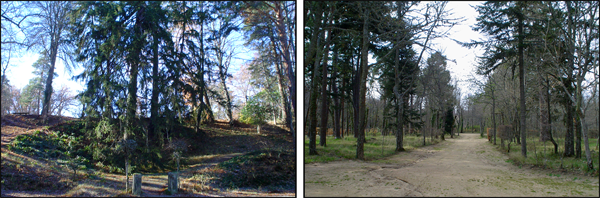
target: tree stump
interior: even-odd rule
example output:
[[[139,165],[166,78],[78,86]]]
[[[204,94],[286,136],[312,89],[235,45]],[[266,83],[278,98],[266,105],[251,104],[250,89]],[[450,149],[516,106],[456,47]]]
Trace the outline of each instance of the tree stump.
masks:
[[[168,175],[168,191],[170,191],[172,195],[173,194],[177,193],[178,187],[178,174],[175,172],[169,172]]]
[[[141,195],[142,178],[142,174],[138,173],[134,173],[136,174],[133,174],[133,180],[132,191],[133,195]]]

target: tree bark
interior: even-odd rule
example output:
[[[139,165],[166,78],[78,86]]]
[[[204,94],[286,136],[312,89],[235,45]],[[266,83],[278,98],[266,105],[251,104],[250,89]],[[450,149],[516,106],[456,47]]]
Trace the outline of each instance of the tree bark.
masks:
[[[370,13],[367,9],[363,16],[364,17],[363,24],[362,38],[361,55],[361,65],[359,71],[359,79],[358,84],[360,87],[359,100],[354,102],[359,102],[358,115],[358,119],[354,121],[359,123],[358,129],[357,150],[357,159],[364,160],[364,153],[365,131],[365,123],[364,125],[366,105],[365,103],[366,95],[366,81],[368,69],[368,49],[369,39],[368,35],[369,33],[368,29],[369,17]]]
[[[334,125],[334,135],[335,139],[339,139],[340,137],[341,132],[340,125],[340,115],[342,111],[340,107],[340,97],[341,97],[338,93],[337,82],[336,82],[338,75],[336,70],[337,66],[337,55],[338,53],[336,49],[333,53],[332,72],[331,86],[333,94],[333,100],[335,108],[333,113],[334,113],[333,119]]]
[[[309,143],[309,155],[317,155],[316,148],[316,100],[318,96],[317,88],[318,78],[319,77],[318,72],[319,72],[318,67],[319,58],[320,54],[318,49],[320,39],[319,35],[321,32],[322,15],[323,13],[321,2],[307,2],[306,6],[314,8],[314,31],[311,36],[307,54],[305,57],[304,67],[308,68],[310,64],[313,64],[313,73],[312,84],[310,88],[310,92],[309,105],[307,114],[308,114],[309,125],[308,129]],[[289,82],[293,84],[292,80]]]
[[[554,153],[557,154],[558,154],[558,145],[554,139],[553,140],[552,129],[552,121],[550,105],[550,100],[549,87],[550,87],[548,78],[547,80],[546,78],[546,87],[545,85],[546,91],[546,99],[547,111],[548,117],[547,115],[548,121],[548,133],[550,137],[550,141],[553,143],[554,147]]]
[[[317,106],[318,88],[317,90],[320,75],[319,72],[320,52],[319,42],[320,40],[319,35],[321,32],[320,28],[322,20],[322,7],[321,2],[311,2],[316,4],[315,9],[315,24],[314,31],[311,37],[311,43],[308,49],[308,54],[307,59],[305,63],[305,67],[308,67],[308,64],[313,64],[313,74],[308,113],[309,111],[309,119],[310,119],[308,131],[309,139],[309,155],[317,155],[316,146],[316,131],[317,121],[316,114]]]
[[[566,126],[567,128],[565,136],[565,147],[564,156],[565,156],[569,157],[574,155],[574,144],[573,123],[573,115],[572,104],[570,100],[568,100],[566,106]]]
[[[521,146],[521,153],[523,157],[527,157],[526,136],[526,117],[525,94],[525,71],[524,67],[523,36],[523,19],[522,13],[519,13],[518,18],[518,38],[519,46],[518,44],[519,62],[519,78],[520,106],[520,110]]]
[[[51,50],[50,52],[51,64],[46,81],[46,87],[45,87],[43,103],[42,116],[44,122],[48,122],[48,117],[50,106],[50,101],[53,90],[52,85],[53,78],[55,67],[56,59],[58,51],[58,43],[57,39],[59,39],[57,35],[53,35],[53,39],[52,39],[50,48]]]
[[[284,85],[283,79],[283,75],[281,71],[281,65],[279,60],[276,65],[276,70],[279,90],[281,99],[280,101],[284,111],[285,124],[291,131],[293,127],[292,125],[291,108],[287,97],[288,97],[284,89],[285,83]],[[277,56],[277,52],[275,48],[275,42],[273,42],[273,50],[275,55]],[[294,82],[289,82],[292,83]]]
[[[274,4],[277,20],[276,26],[278,37],[280,42],[280,46],[284,60],[284,67],[287,72],[288,79],[290,83],[288,87],[289,89],[289,95],[292,103],[293,113],[296,113],[296,77],[294,71],[289,49],[288,37],[287,35],[292,33],[286,31],[284,19],[287,17],[283,12],[282,2],[278,2]],[[290,129],[294,132],[296,130]],[[319,30],[318,26],[316,29]]]
[[[328,119],[328,102],[329,98],[327,88],[327,71],[329,53],[330,43],[332,35],[332,31],[330,29],[327,33],[326,45],[323,51],[322,62],[320,65],[322,70],[320,75],[321,77],[321,111],[320,116],[321,120],[320,127],[320,143],[319,141],[320,146],[326,146],[327,129],[328,129],[327,125]]]
[[[567,27],[568,31],[567,39],[569,54],[568,53],[567,72],[567,78],[564,83],[566,90],[567,97],[572,97],[572,91],[571,91],[573,80],[574,52],[572,39],[573,31],[572,14],[571,2],[567,0],[566,4],[568,13]],[[566,104],[567,118],[566,123],[567,127],[567,131],[565,135],[565,149],[564,156],[574,156],[574,145],[573,122],[573,103],[571,100],[567,100]]]
[[[492,93],[492,116],[493,134],[493,145],[496,145],[496,128],[495,111],[495,96],[494,94],[495,84],[492,84],[491,95]],[[491,78],[489,78],[490,80],[491,82]]]
[[[395,68],[394,66],[395,73],[395,84],[393,88],[397,103],[396,120],[397,125],[396,128],[396,147],[395,151],[400,152],[405,150],[403,147],[403,124],[404,126],[403,120],[404,122],[403,115],[404,105],[403,96],[399,92],[400,83],[399,60],[399,49],[395,49]]]
[[[158,40],[157,33],[155,33],[154,38],[154,55],[153,59],[152,80],[152,85],[151,108],[151,121],[148,128],[146,136],[148,138],[150,134],[155,134],[155,123],[156,125],[159,114],[158,116],[158,105],[159,107],[158,100],[159,91],[158,84],[159,79],[158,74],[158,61],[159,63],[158,56]],[[148,142],[146,146],[148,149]]]

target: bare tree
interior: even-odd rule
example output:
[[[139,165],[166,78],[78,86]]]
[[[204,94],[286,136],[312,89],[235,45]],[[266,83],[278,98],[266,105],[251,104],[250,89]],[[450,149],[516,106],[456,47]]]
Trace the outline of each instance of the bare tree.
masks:
[[[52,105],[51,114],[54,114],[58,116],[62,116],[63,111],[69,111],[70,108],[75,105],[77,101],[76,102],[75,94],[73,94],[71,89],[66,85],[63,84],[60,89],[59,89],[54,93],[52,99]]]
[[[47,53],[50,58],[51,67],[48,72],[48,77],[46,80],[46,87],[44,92],[44,96],[42,114],[45,120],[50,112],[50,103],[52,92],[52,82],[57,58],[60,58],[65,64],[68,71],[71,71],[72,59],[70,56],[69,50],[71,49],[72,43],[67,40],[67,31],[69,21],[70,23],[69,14],[73,2],[63,1],[37,1],[35,2],[29,2],[28,6],[35,14],[34,15],[37,20],[30,21],[25,28],[26,30],[26,37],[30,38],[31,45],[36,49],[41,49]]]

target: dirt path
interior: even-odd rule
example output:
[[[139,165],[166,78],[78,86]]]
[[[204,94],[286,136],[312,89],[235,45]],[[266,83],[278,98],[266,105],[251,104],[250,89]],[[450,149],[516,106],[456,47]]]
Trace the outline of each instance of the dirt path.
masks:
[[[479,138],[479,134],[461,134],[458,138],[445,141],[439,144],[420,148],[389,157],[384,163],[375,163],[349,160],[326,163],[305,164],[305,196],[425,196],[593,196],[598,197],[599,182],[597,177],[587,177],[562,174],[551,174],[546,171],[519,168],[507,162],[508,157],[497,151],[483,139]]]
[[[167,173],[160,173],[156,174],[143,174],[142,181],[142,196],[154,197],[159,196],[163,197],[168,196],[163,193],[165,189],[167,189],[168,178]],[[236,156],[242,155],[244,153],[234,153],[232,154],[218,155],[214,155],[201,164],[197,164],[187,168],[180,170],[180,176],[179,181],[182,182],[191,177],[192,177],[194,172],[202,169],[211,167],[217,165],[218,163],[226,161]],[[104,174],[104,178],[115,181],[125,181],[125,175],[110,174]],[[131,176],[129,177],[131,183],[133,181],[133,177]],[[184,187],[182,183],[180,183],[180,187]]]

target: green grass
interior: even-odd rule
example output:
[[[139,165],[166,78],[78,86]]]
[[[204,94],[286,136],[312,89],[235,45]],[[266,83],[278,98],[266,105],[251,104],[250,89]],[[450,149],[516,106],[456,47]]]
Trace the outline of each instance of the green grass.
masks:
[[[556,140],[558,145],[558,154],[554,154],[554,145],[549,141],[544,144],[543,142],[539,142],[539,137],[527,137],[527,158],[524,158],[521,154],[521,144],[511,143],[510,147],[510,151],[508,154],[510,160],[506,160],[516,165],[530,165],[550,169],[554,169],[558,170],[561,169],[577,173],[598,176],[599,158],[598,150],[596,146],[598,142],[597,138],[589,138],[590,149],[594,166],[594,170],[588,170],[587,167],[585,152],[585,148],[582,140],[582,157],[578,159],[574,157],[562,157],[562,153],[564,152],[564,139],[557,138]],[[497,140],[497,148],[500,149],[500,144]],[[502,151],[507,152],[506,148]]]
[[[317,137],[317,151],[318,155],[308,155],[309,151],[308,149],[309,141],[305,135],[304,147],[305,157],[304,159],[306,164],[318,162],[327,162],[348,159],[356,159],[356,146],[357,138],[351,137],[347,137],[336,139],[330,136],[327,137],[326,147],[319,146],[319,137]],[[365,160],[369,161],[378,160],[397,153],[395,150],[396,146],[396,138],[392,135],[383,137],[380,135],[378,136],[368,132],[365,138],[368,142],[364,144],[364,154]],[[408,150],[423,146],[422,145],[422,137],[411,135],[405,135],[403,143],[404,149]],[[425,145],[437,144],[440,141],[436,139],[432,143],[428,137]]]

